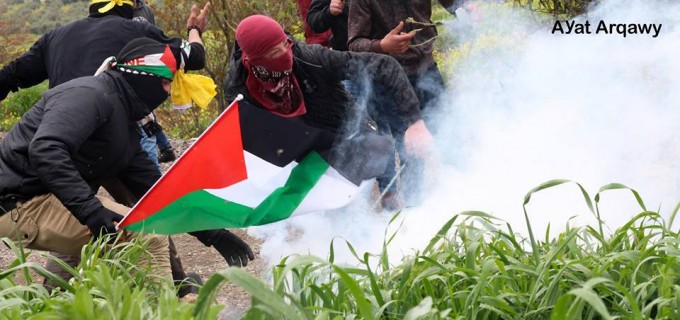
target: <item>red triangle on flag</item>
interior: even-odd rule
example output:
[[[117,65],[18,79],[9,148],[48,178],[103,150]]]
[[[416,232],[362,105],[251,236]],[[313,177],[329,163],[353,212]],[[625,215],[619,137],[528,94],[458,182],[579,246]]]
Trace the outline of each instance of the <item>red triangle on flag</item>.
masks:
[[[203,189],[212,189],[223,188],[244,180],[247,176],[239,121],[238,102],[235,102],[219,117],[175,163],[143,197],[118,226],[122,227],[143,220],[159,211],[167,205],[188,193]]]

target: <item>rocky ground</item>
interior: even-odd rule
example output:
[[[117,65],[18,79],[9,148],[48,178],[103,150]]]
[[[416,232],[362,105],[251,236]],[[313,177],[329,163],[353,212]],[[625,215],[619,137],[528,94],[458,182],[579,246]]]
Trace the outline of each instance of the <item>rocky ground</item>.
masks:
[[[192,236],[185,234],[172,236],[182,261],[185,271],[197,272],[205,281],[218,271],[229,266],[214,248],[206,247]],[[231,284],[227,284],[221,288],[217,298],[217,303],[225,305],[224,311],[220,314],[220,319],[237,319],[243,312],[249,308],[250,302],[250,297],[244,290]],[[256,257],[254,261],[251,261],[245,269],[255,275],[259,276],[263,274],[265,264],[261,259],[259,254],[261,242],[257,239],[251,237],[241,230],[231,230],[247,242],[251,246]],[[0,270],[6,268],[15,258],[12,252],[4,246],[0,244]],[[190,141],[172,141],[178,155],[189,147]],[[39,263],[44,263],[44,258],[37,254],[33,254],[29,257],[29,261],[33,261]],[[163,164],[163,169],[167,170],[171,164]],[[5,135],[0,132],[0,140]]]

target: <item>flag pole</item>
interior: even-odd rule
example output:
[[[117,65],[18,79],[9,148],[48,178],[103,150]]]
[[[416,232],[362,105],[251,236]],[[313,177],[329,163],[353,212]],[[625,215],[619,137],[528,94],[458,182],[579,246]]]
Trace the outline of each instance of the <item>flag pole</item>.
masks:
[[[135,204],[128,212],[122,220],[116,226],[117,232],[119,229],[118,225],[122,224],[126,220],[129,215],[149,194],[156,186],[163,181],[166,175],[172,171],[174,167],[178,164],[187,153],[186,150],[170,167],[165,174],[163,174],[141,198]],[[191,147],[201,140],[203,136],[211,130],[227,113],[237,102],[242,100],[245,97],[241,94],[238,94],[234,99],[216,119],[207,127],[192,144],[187,150],[187,151],[191,149]]]

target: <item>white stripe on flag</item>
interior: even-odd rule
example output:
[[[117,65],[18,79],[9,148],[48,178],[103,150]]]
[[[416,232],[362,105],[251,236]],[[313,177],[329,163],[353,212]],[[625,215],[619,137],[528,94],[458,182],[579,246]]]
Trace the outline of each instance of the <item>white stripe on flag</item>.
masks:
[[[291,216],[308,213],[328,210],[340,208],[347,205],[355,199],[361,190],[372,184],[372,181],[363,181],[359,187],[355,185],[342,176],[334,168],[329,168],[317,183],[314,188],[310,191],[298,207]]]
[[[223,199],[249,207],[255,208],[278,188],[284,186],[293,168],[297,166],[297,162],[292,162],[283,168],[275,166],[244,150],[244,156],[247,174],[247,179],[231,186],[220,189],[206,189],[205,191]],[[355,185],[343,177],[334,169],[329,167],[328,169],[295,210],[292,215],[308,213],[340,208],[352,202],[363,188],[371,184],[371,181],[364,181],[360,187]]]
[[[253,208],[258,206],[261,202],[278,188],[284,185],[293,168],[298,164],[293,162],[282,168],[271,164],[252,154],[244,150],[244,155],[247,175],[247,179],[236,184],[220,189],[206,189],[206,191],[220,198]]]

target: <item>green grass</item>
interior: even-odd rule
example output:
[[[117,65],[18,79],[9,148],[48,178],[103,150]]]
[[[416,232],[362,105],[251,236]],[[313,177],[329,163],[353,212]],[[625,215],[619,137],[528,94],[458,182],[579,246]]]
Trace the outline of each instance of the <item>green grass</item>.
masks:
[[[174,285],[168,280],[164,281],[150,275],[148,268],[140,267],[140,259],[149,257],[146,249],[146,244],[138,242],[113,244],[107,251],[106,239],[84,246],[81,254],[83,259],[75,269],[47,254],[43,255],[59,264],[74,277],[67,283],[41,266],[27,260],[29,254],[6,237],[1,242],[10,247],[16,258],[5,270],[0,270],[0,319],[124,319],[128,320],[143,319],[194,319],[195,305],[181,302],[177,299]],[[212,319],[216,318],[222,306],[209,306],[201,313]],[[62,288],[49,291],[42,285],[41,277],[49,278]],[[35,274],[41,276],[36,279]]]
[[[463,212],[451,218],[423,250],[403,259],[400,265],[390,265],[386,252],[393,235],[387,235],[381,254],[358,254],[350,244],[346,243],[357,262],[357,266],[343,266],[333,263],[334,243],[331,243],[329,259],[303,255],[290,256],[279,263],[273,270],[273,284],[267,284],[240,269],[229,269],[219,272],[206,283],[202,293],[214,292],[224,281],[230,281],[244,288],[253,295],[253,308],[246,314],[247,319],[568,319],[678,319],[680,303],[680,254],[678,233],[671,230],[671,222],[665,222],[658,213],[648,211],[637,192],[620,184],[612,184],[602,187],[592,200],[583,187],[577,184],[591,212],[599,219],[598,203],[602,192],[617,189],[628,189],[638,201],[641,212],[613,233],[605,235],[603,223],[577,228],[569,226],[555,238],[549,238],[549,228],[541,235],[534,234],[526,211],[529,239],[516,235],[510,226],[485,213],[476,211]],[[536,187],[526,195],[524,205],[528,204],[533,193],[571,181],[553,180]],[[210,294],[203,294],[198,306],[211,302]],[[670,221],[679,210],[676,206]]]
[[[580,184],[565,180],[552,180],[538,186],[525,195],[524,202],[528,238],[515,233],[510,225],[484,212],[466,211],[453,216],[433,237],[426,247],[395,265],[390,263],[387,249],[399,230],[385,234],[383,247],[380,253],[360,253],[347,241],[330,243],[329,256],[325,259],[308,255],[293,255],[285,258],[272,269],[272,283],[267,283],[242,269],[230,268],[220,271],[205,283],[195,304],[180,303],[171,284],[151,278],[147,270],[137,262],[147,254],[142,243],[116,244],[112,250],[104,250],[101,241],[84,247],[82,256],[86,257],[75,270],[63,265],[75,277],[66,283],[37,265],[26,260],[27,254],[7,239],[3,240],[16,255],[16,260],[5,270],[0,271],[0,319],[193,319],[215,319],[222,307],[214,304],[219,287],[230,281],[252,294],[252,307],[245,315],[245,319],[610,319],[680,319],[680,236],[671,226],[680,206],[679,202],[666,222],[657,212],[649,211],[638,193],[622,184],[604,185],[593,198]],[[534,194],[565,183],[574,183],[594,216],[601,222],[593,226],[574,227],[569,225],[555,237],[550,237],[550,227],[536,234],[531,228],[530,215],[525,209]],[[618,189],[629,190],[640,206],[640,213],[611,233],[600,219],[599,204],[603,193]],[[357,262],[353,265],[335,263],[335,249],[337,245],[347,246]],[[31,271],[60,283],[64,289],[50,292],[35,282]],[[397,213],[389,224],[399,223],[400,218]],[[16,278],[23,279],[22,285],[17,285]]]

